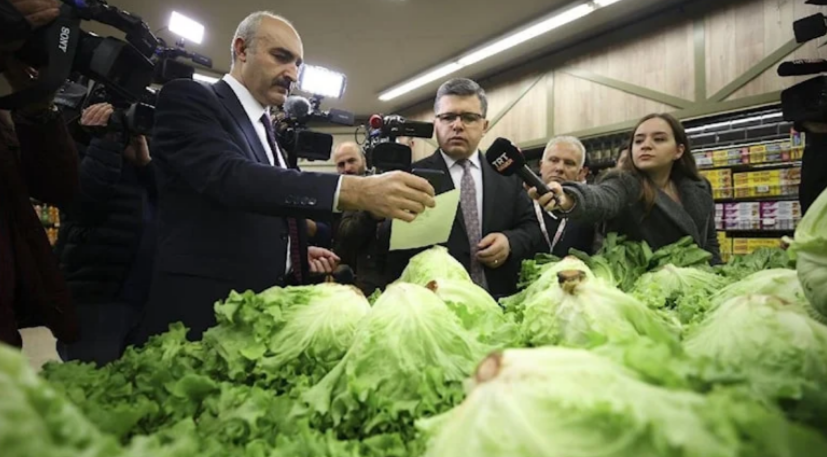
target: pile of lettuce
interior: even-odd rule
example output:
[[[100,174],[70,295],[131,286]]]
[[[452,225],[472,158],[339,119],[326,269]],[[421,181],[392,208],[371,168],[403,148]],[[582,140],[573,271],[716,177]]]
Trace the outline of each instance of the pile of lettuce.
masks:
[[[789,249],[797,261],[797,272],[805,294],[809,302],[807,310],[811,317],[827,324],[827,189],[819,195],[797,226],[793,240],[786,240],[791,243]]]
[[[605,456],[614,457],[661,456],[806,457],[827,455],[827,327],[815,319],[814,284],[802,280],[801,255],[816,255],[804,236],[795,241],[799,272],[784,250],[759,251],[717,267],[708,266],[710,256],[686,239],[653,252],[647,245],[610,235],[604,248],[593,257],[578,253],[560,260],[545,256],[523,264],[522,290],[498,302],[471,281],[465,269],[442,248],[433,248],[414,257],[399,280],[368,300],[352,287],[330,284],[232,293],[214,306],[217,323],[200,341],[188,341],[186,328],[178,324],[105,367],[74,363],[48,364],[38,378],[18,353],[0,347],[0,449],[19,455],[304,457]]]

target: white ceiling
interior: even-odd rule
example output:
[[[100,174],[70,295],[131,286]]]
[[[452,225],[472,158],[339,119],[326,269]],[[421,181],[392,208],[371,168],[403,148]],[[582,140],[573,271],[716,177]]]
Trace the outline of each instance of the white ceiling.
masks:
[[[186,49],[212,57],[216,71],[226,72],[230,65],[230,42],[238,22],[251,12],[268,9],[284,16],[293,22],[303,39],[306,62],[327,67],[345,73],[349,79],[345,98],[324,105],[351,111],[362,117],[377,112],[390,113],[431,98],[439,84],[451,76],[482,77],[516,66],[542,54],[549,53],[622,25],[631,23],[642,16],[682,3],[687,0],[624,0],[487,60],[478,63],[390,102],[380,102],[377,95],[382,91],[522,25],[561,8],[581,2],[574,0],[298,0],[284,1],[242,0],[110,0],[110,4],[139,15],[155,30],[165,27],[172,11],[176,10],[204,24],[206,28],[204,42],[200,45],[189,43]],[[102,34],[114,34],[112,29],[86,23],[83,28]],[[160,31],[159,36],[172,43],[176,37],[167,31]]]

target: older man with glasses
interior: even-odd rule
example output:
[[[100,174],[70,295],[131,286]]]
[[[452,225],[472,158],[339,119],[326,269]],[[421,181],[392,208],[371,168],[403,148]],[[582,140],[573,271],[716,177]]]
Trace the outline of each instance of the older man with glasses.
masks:
[[[440,193],[454,189],[460,189],[461,197],[449,240],[445,244],[451,255],[465,266],[473,280],[496,297],[508,295],[516,291],[517,278],[522,260],[531,257],[534,243],[541,235],[532,205],[518,178],[499,175],[487,162],[479,151],[479,144],[488,129],[487,112],[487,100],[484,90],[474,81],[467,79],[451,79],[439,88],[435,101],[435,127],[439,148],[433,155],[413,164],[413,168],[441,170],[446,175],[436,192]],[[398,277],[407,262],[418,250],[390,252],[388,262],[392,274]]]

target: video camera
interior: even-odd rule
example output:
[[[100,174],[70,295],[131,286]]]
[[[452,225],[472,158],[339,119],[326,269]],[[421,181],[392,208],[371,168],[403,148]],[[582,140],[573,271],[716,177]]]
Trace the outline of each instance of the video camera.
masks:
[[[58,92],[55,102],[65,109],[78,111],[89,104],[105,102],[110,103],[116,108],[107,129],[128,135],[150,133],[153,122],[156,94],[148,88],[153,84],[162,84],[176,78],[191,78],[195,69],[178,61],[178,57],[185,57],[207,67],[213,66],[210,59],[184,50],[182,42],[175,48],[170,48],[152,33],[149,27],[140,17],[107,4],[105,0],[62,0],[59,17],[50,24],[34,31],[22,15],[6,0],[0,0],[0,26],[2,39],[25,41],[23,47],[15,53],[15,57],[33,67],[43,67],[37,85],[0,98],[0,109],[15,109]],[[124,32],[126,41],[96,35],[80,29],[81,20],[101,22]],[[88,89],[85,97],[78,97],[81,86]],[[89,80],[96,82],[89,87]]]
[[[784,120],[800,123],[808,121],[827,122],[827,75],[820,75],[795,85],[783,91],[781,97]],[[793,26],[796,42],[803,43],[827,35],[827,18],[821,12],[793,22]],[[820,59],[812,60],[796,60],[780,64],[777,71],[779,76],[797,76],[817,74],[827,72],[827,60]],[[827,0],[807,0],[806,3],[823,6],[827,4]]]
[[[409,120],[397,115],[372,115],[369,120],[369,126],[367,140],[363,147],[367,161],[367,166],[377,172],[383,172],[399,170],[410,171],[412,160],[412,151],[410,146],[396,142],[398,137],[432,138],[434,127],[433,123]]]
[[[348,126],[354,125],[354,114],[337,108],[322,112],[320,105],[324,98],[340,99],[344,95],[347,79],[345,75],[319,66],[304,64],[301,68],[297,85],[299,91],[309,94],[310,98],[297,95],[289,96],[282,107],[282,112],[278,114],[276,130],[279,137],[279,143],[290,152],[290,156],[295,160],[300,158],[312,161],[316,160],[329,161],[333,142],[332,135],[316,132],[309,129],[308,123],[329,123]]]
[[[314,122],[329,123],[350,126],[354,125],[354,115],[347,111],[336,109],[331,109],[325,112],[320,109],[321,97],[314,95],[309,99],[299,95],[290,95],[286,100],[278,119],[279,123],[276,129],[279,137],[279,143],[295,157],[312,161],[319,160],[324,161],[329,160],[333,142],[332,135],[311,131],[307,123]]]

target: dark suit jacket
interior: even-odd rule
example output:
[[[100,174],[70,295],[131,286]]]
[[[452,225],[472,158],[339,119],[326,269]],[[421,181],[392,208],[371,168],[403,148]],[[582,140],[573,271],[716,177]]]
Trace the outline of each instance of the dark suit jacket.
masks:
[[[539,253],[550,253],[558,257],[566,257],[572,248],[589,254],[593,253],[594,249],[596,229],[594,225],[572,219],[568,219],[559,240],[551,252],[550,246],[545,237],[541,237],[541,242],[537,251]],[[564,218],[560,217],[556,219],[552,218],[544,209],[541,213],[543,217],[549,239],[552,243],[559,227]]]
[[[505,264],[495,269],[484,268],[490,293],[497,298],[515,293],[521,261],[533,257],[537,240],[542,237],[534,212],[531,201],[524,189],[521,181],[516,176],[506,177],[499,174],[481,157],[483,186],[482,237],[497,232],[505,234],[509,240],[511,253]],[[450,254],[470,271],[471,249],[461,211],[458,209],[448,242],[444,244],[448,249]],[[445,173],[441,188],[435,189],[438,194],[455,188],[446,164],[439,151],[432,155],[413,164],[413,168],[422,168],[440,170]],[[388,267],[393,278],[398,278],[412,256],[423,250],[391,251],[388,256]]]
[[[640,199],[641,185],[637,178],[627,173],[610,173],[600,184],[592,185],[569,183],[564,184],[564,191],[575,198],[576,204],[568,217],[586,223],[606,222],[606,231],[619,233],[635,241],[645,240],[654,250],[675,242],[687,235],[691,236],[697,245],[711,253],[713,263],[720,263],[720,252],[715,225],[715,209],[710,185],[706,180],[696,181],[685,178],[676,181],[681,203],[676,202],[660,190],[649,214]]]
[[[202,332],[216,323],[212,306],[232,291],[259,291],[284,282],[288,235],[287,217],[300,218],[299,230],[302,264],[293,267],[302,269],[307,278],[306,249],[307,230],[303,218],[321,219],[333,212],[334,196],[339,177],[331,174],[302,173],[295,169],[284,169],[270,165],[264,148],[240,102],[228,84],[222,81],[210,86],[190,80],[177,80],[165,85],[160,94],[155,115],[153,155],[159,189],[158,249],[153,283],[142,327],[136,336],[139,343],[150,335],[164,332],[170,323],[181,321],[191,329],[190,337],[199,338]]]

